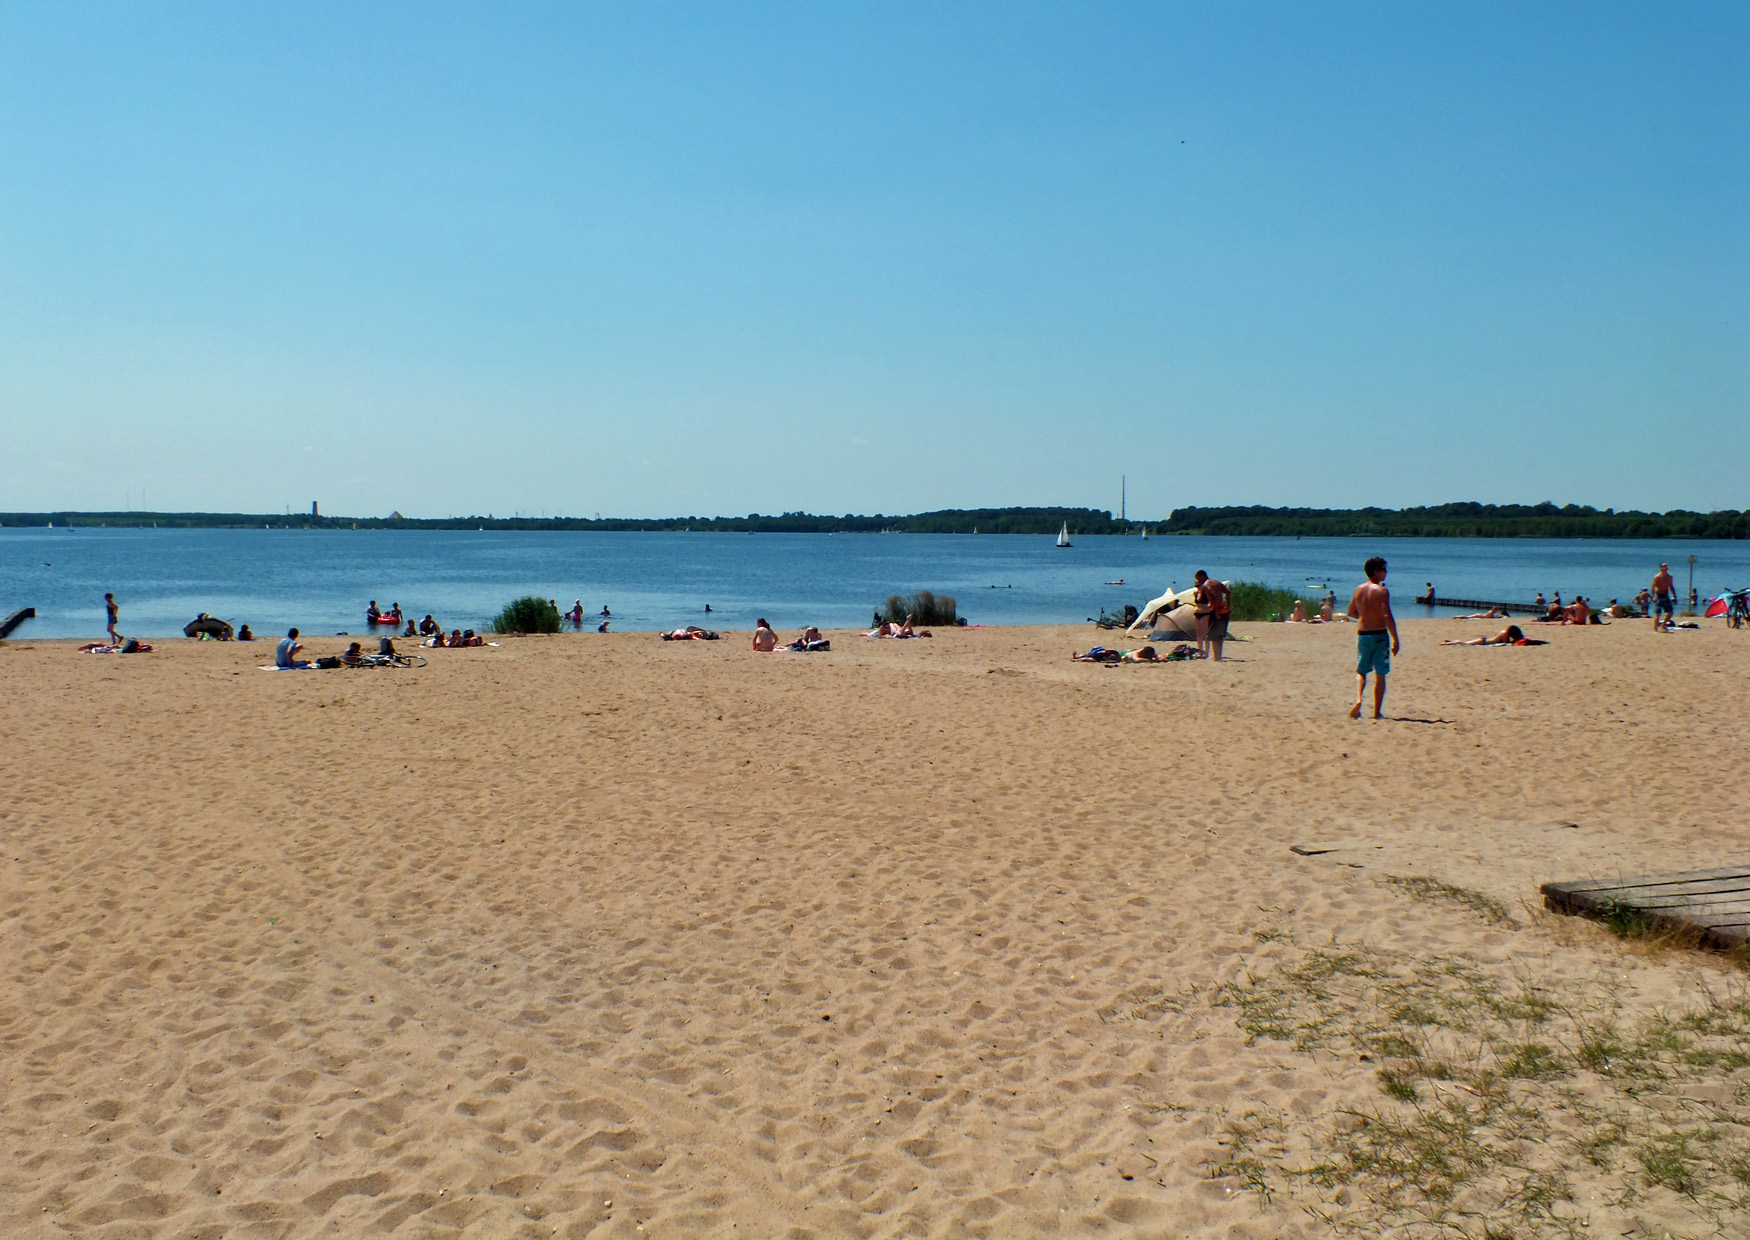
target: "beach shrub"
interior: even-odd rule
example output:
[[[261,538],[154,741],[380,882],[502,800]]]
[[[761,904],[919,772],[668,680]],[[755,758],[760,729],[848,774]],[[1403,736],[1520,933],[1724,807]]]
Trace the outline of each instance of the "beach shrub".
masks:
[[[956,600],[949,596],[935,596],[932,591],[924,590],[908,597],[896,595],[888,598],[883,619],[890,623],[903,622],[909,614],[915,625],[955,625],[959,624]]]
[[[557,633],[561,631],[561,614],[550,600],[532,596],[524,596],[509,603],[492,621],[492,628],[499,633]]]
[[[1324,599],[1323,595],[1307,598],[1295,590],[1273,587],[1258,582],[1236,582],[1231,585],[1231,619],[1237,621],[1264,621],[1272,618],[1285,619],[1291,614],[1296,600],[1302,601],[1308,615],[1316,615]]]

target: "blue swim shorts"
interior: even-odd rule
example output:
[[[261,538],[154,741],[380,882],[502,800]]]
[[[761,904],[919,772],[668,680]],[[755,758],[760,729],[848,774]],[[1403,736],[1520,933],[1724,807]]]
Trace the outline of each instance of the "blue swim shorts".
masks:
[[[1358,656],[1357,673],[1364,676],[1371,672],[1376,672],[1381,676],[1389,675],[1391,642],[1389,631],[1359,632],[1358,637]]]
[[[1654,613],[1658,613],[1674,614],[1674,597],[1670,594],[1661,593],[1655,596]]]

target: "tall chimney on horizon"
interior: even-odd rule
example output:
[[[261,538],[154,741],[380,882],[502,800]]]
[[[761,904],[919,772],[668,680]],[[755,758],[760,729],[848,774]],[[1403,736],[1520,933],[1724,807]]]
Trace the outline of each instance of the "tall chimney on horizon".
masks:
[[[311,513],[312,517],[319,517],[319,506],[317,501],[313,500],[311,507]]]

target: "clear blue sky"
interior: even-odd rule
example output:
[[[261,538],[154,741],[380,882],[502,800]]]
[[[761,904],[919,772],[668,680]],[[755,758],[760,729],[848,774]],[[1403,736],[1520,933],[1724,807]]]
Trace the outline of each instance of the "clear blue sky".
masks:
[[[1750,505],[1750,4],[1381,3],[1016,5],[69,5],[0,1],[0,509],[279,510],[318,499],[332,514],[876,512],[1006,504],[1118,505],[1119,474],[1128,474],[1133,517],[1191,504],[1401,505],[1467,499],[1653,508]]]

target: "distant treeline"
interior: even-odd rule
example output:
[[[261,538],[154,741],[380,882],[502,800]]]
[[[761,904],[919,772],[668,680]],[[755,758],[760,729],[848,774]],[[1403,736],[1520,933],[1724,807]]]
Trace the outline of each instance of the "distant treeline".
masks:
[[[666,531],[783,533],[849,533],[854,532],[1056,534],[1066,522],[1072,534],[1120,534],[1142,529],[1141,523],[1115,520],[1109,511],[1080,508],[1003,508],[999,509],[945,510],[904,516],[816,515],[800,512],[769,516],[750,514],[745,517],[677,517],[642,519],[613,518],[468,516],[429,519],[320,516],[307,513],[275,514],[109,512],[0,513],[0,525],[100,527],[335,529],[465,529],[583,531]]]
[[[280,514],[103,512],[0,513],[0,525],[112,527],[330,529],[467,529],[629,532],[666,531],[782,533],[850,533],[1055,534],[1066,523],[1072,536],[1139,533],[1266,536],[1614,538],[1655,539],[1679,538],[1738,539],[1750,538],[1750,512],[1622,511],[1546,503],[1526,506],[1460,503],[1396,510],[1373,508],[1354,510],[1255,507],[1179,508],[1164,523],[1116,519],[1109,511],[1083,508],[1028,508],[950,509],[910,515],[817,515],[801,512],[740,517],[599,518],[466,516],[430,519],[317,516],[306,513]]]
[[[1547,503],[1533,505],[1495,505],[1460,503],[1395,510],[1372,508],[1349,510],[1260,507],[1181,508],[1173,512],[1160,532],[1171,534],[1290,536],[1598,538],[1660,539],[1675,538],[1742,539],[1750,536],[1750,512],[1725,510],[1707,514],[1676,509],[1660,514]]]

